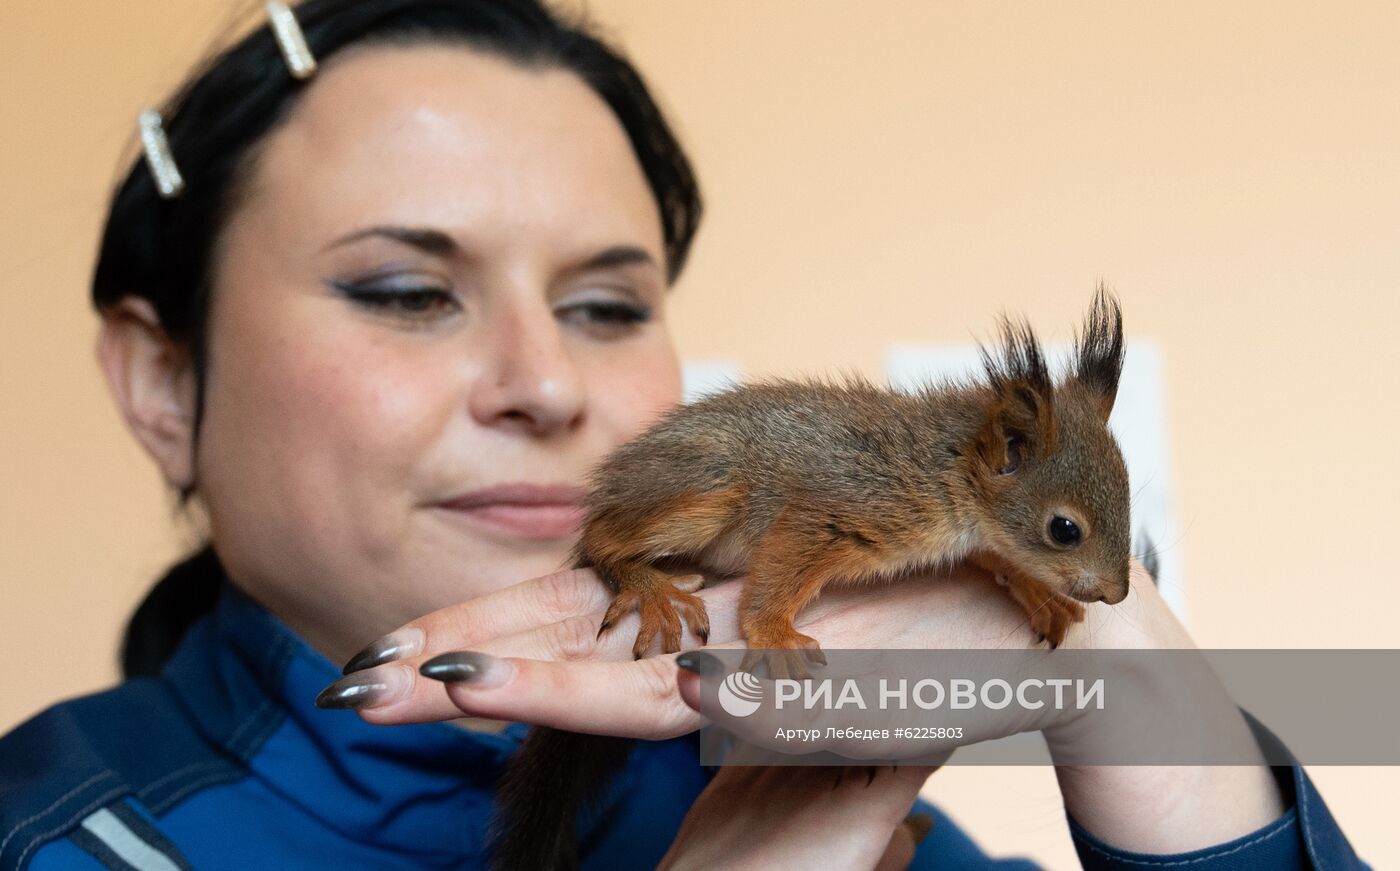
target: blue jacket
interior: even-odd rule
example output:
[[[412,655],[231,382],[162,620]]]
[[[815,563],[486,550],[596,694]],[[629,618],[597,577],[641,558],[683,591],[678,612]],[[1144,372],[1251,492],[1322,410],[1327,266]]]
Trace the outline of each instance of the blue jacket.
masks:
[[[261,606],[224,581],[216,608],[193,626],[159,678],[130,679],[111,690],[56,704],[0,739],[0,870],[60,871],[212,869],[333,869],[337,871],[478,868],[485,862],[482,847],[494,782],[525,731],[518,723],[499,735],[471,733],[442,723],[378,728],[345,711],[317,709],[312,700],[340,671]],[[652,868],[665,852],[688,808],[711,774],[697,764],[697,742],[691,737],[641,744],[598,815],[580,826],[586,869]],[[1154,867],[1212,869],[1349,869],[1362,867],[1302,768],[1279,769],[1292,807],[1281,819],[1239,840],[1195,853],[1167,857],[1125,853],[1104,844],[1069,822],[1085,868],[1141,871]],[[914,868],[1027,869],[1037,867],[1023,859],[989,859],[946,816],[924,805],[936,822],[919,849]]]

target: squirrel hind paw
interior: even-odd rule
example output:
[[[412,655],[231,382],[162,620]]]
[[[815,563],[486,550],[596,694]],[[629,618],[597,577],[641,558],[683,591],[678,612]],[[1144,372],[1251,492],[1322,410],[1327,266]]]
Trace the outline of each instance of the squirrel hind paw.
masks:
[[[656,638],[661,637],[661,653],[676,653],[682,649],[682,617],[694,636],[703,644],[708,643],[710,627],[707,611],[703,601],[692,594],[668,585],[641,590],[624,590],[617,595],[604,615],[599,633],[599,638],[631,611],[638,611],[640,618],[640,625],[633,647],[633,658],[639,659],[647,655]]]

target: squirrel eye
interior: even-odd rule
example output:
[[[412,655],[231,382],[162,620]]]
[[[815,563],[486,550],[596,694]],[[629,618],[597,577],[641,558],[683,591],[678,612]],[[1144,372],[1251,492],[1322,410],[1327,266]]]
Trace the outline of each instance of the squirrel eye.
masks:
[[[1050,520],[1048,526],[1048,532],[1052,540],[1063,546],[1070,547],[1077,545],[1081,539],[1081,529],[1073,520],[1057,515]]]

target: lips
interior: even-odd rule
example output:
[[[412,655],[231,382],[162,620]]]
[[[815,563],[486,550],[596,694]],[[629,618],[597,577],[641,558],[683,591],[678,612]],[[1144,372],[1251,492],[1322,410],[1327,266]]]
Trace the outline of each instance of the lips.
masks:
[[[493,486],[458,496],[433,506],[444,510],[450,517],[478,527],[520,538],[535,540],[547,540],[563,538],[576,533],[586,514],[582,503],[587,492],[581,488],[564,484],[546,485],[518,482]]]

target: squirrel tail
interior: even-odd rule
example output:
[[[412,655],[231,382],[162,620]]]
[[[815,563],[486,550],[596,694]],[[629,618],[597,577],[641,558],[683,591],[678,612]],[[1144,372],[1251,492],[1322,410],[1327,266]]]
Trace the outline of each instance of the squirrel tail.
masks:
[[[634,739],[583,734],[542,727],[532,727],[506,771],[497,793],[498,806],[491,846],[491,867],[497,871],[573,871],[580,866],[575,827],[578,813],[589,801],[600,798],[611,779],[627,764]]]
[[[611,736],[589,735],[540,726],[532,727],[507,767],[496,793],[496,808],[488,848],[492,871],[575,871],[581,866],[576,831],[578,813],[592,801],[600,800],[613,778],[625,767],[636,740]],[[570,559],[574,569],[593,567],[580,542],[575,548]],[[601,575],[616,591],[609,575]]]

